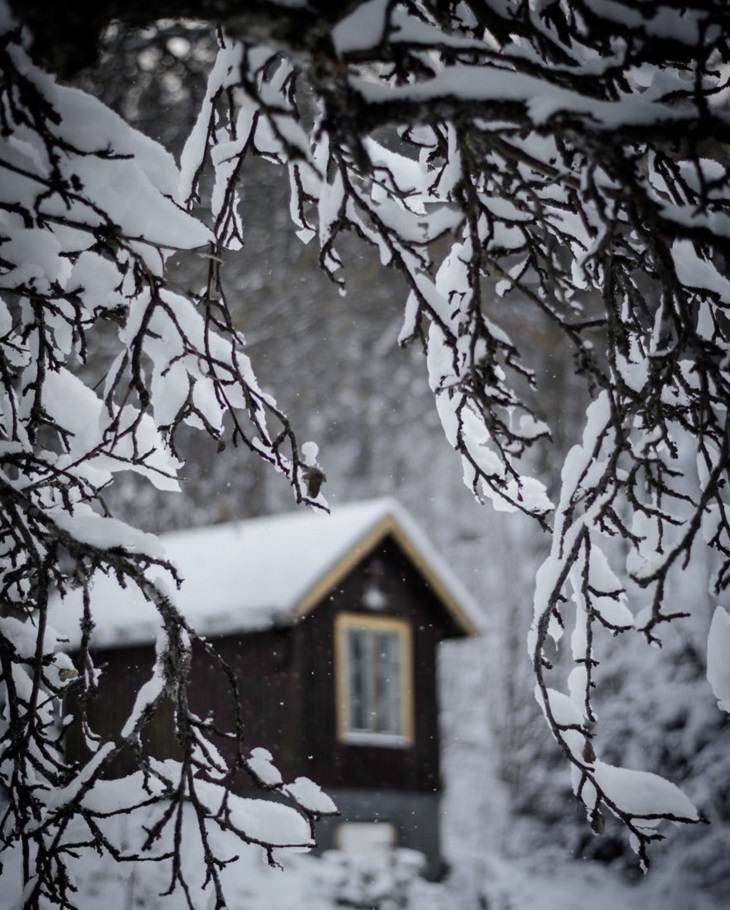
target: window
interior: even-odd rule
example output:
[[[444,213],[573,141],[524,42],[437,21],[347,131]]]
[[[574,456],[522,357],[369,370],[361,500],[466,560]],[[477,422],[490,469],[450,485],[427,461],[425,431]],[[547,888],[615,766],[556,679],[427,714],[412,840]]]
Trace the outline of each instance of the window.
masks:
[[[393,848],[396,844],[396,834],[395,827],[390,822],[345,822],[337,826],[335,837],[335,843],[338,849],[348,854],[357,854],[386,851]]]
[[[409,744],[412,740],[412,687],[411,628],[406,620],[389,617],[374,617],[342,612],[336,619],[336,672],[338,727],[339,738],[347,742],[366,744],[400,746]]]

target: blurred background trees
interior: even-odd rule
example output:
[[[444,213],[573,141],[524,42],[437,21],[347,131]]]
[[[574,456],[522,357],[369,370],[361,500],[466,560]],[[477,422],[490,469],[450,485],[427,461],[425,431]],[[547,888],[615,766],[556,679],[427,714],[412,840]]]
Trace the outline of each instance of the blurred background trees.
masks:
[[[610,823],[601,838],[589,835],[583,814],[564,811],[572,797],[566,772],[562,790],[553,781],[560,762],[533,697],[533,678],[523,644],[530,619],[534,573],[548,542],[532,524],[478,507],[462,482],[458,462],[444,440],[419,352],[395,345],[406,291],[398,272],[381,268],[374,253],[354,237],[343,255],[347,293],[345,297],[318,266],[316,245],[303,246],[292,230],[286,172],[261,159],[241,186],[245,247],[226,267],[226,279],[237,325],[243,330],[262,385],[271,387],[302,438],[318,441],[330,503],[388,494],[398,496],[424,525],[483,604],[491,633],[483,639],[450,647],[443,660],[447,796],[445,814],[446,848],[454,863],[454,881],[465,901],[486,897],[487,906],[509,906],[512,862],[515,876],[538,875],[556,865],[579,883],[590,879],[594,863],[608,864],[615,875],[632,882],[638,878],[634,858]],[[643,906],[720,908],[730,892],[730,721],[714,709],[705,678],[704,645],[711,612],[706,580],[710,567],[700,562],[678,576],[671,596],[678,609],[689,598],[696,606],[692,618],[667,633],[662,658],[654,661],[641,642],[602,655],[601,677],[618,697],[599,707],[607,741],[602,744],[609,761],[633,747],[626,764],[650,768],[683,786],[713,824],[684,829],[654,853],[655,868],[641,890]],[[197,110],[215,52],[215,39],[206,25],[164,21],[142,31],[113,26],[107,32],[99,66],[78,73],[76,81],[121,113],[128,121],[178,154]],[[220,451],[197,440],[184,446],[183,494],[174,499],[128,479],[115,494],[118,513],[147,529],[159,531],[268,513],[291,507],[288,485],[240,448]],[[529,325],[531,364],[541,379],[540,410],[551,424],[561,456],[580,426],[587,395],[550,325],[514,296],[506,303],[494,295],[493,304],[501,326]],[[548,484],[559,459],[537,451],[533,470]],[[194,288],[201,277],[180,267],[179,282]],[[612,878],[600,877],[598,888],[611,888]]]

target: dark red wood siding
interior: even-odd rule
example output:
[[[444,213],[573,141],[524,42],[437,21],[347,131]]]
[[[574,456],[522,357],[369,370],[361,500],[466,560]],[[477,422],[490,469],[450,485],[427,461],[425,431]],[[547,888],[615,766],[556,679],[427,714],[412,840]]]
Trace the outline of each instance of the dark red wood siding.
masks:
[[[286,778],[306,774],[324,787],[385,788],[430,792],[440,789],[438,706],[436,654],[439,641],[459,633],[450,616],[394,541],[387,538],[377,550],[351,571],[344,581],[294,627],[217,638],[213,644],[237,677],[245,748],[263,746],[269,749]],[[333,623],[339,611],[371,613],[365,605],[365,590],[375,583],[387,602],[377,614],[402,617],[410,621],[413,636],[414,708],[414,743],[404,748],[348,744],[337,741]],[[104,672],[104,699],[91,705],[92,728],[107,736],[118,732],[132,707],[134,693],[150,674],[154,658],[152,645],[97,652],[96,660]],[[196,645],[192,664],[191,707],[199,716],[211,715],[219,729],[232,730],[235,712],[225,676],[213,660]],[[168,712],[163,711],[147,738],[147,747],[158,757],[175,756],[176,749]],[[79,731],[69,730],[69,753],[80,756]],[[227,757],[232,757],[227,742],[217,743]],[[126,771],[126,760],[115,771]]]
[[[343,583],[297,625],[295,635],[296,666],[305,703],[301,769],[324,787],[391,788],[418,791],[440,790],[438,703],[436,655],[438,642],[455,632],[453,624],[439,602],[393,540],[387,540],[376,551],[346,577]],[[406,747],[365,746],[339,742],[336,733],[334,646],[334,618],[339,611],[371,613],[365,606],[364,593],[373,580],[386,598],[386,607],[377,614],[406,618],[411,623],[413,635],[414,703],[414,743]]]
[[[90,700],[88,707],[88,718],[92,730],[103,738],[114,737],[120,732],[132,709],[137,691],[150,676],[154,663],[154,646],[141,645],[111,650],[93,652],[94,665],[101,671],[100,694]],[[149,752],[159,758],[177,757],[177,744],[174,737],[170,704],[164,703],[153,721],[148,725],[144,735],[144,745]],[[66,751],[69,759],[80,761],[89,757],[81,739],[80,724],[76,721],[66,730]],[[107,767],[106,776],[115,777],[128,773],[135,768],[136,760],[130,748]],[[77,719],[78,712],[71,698],[71,703],[66,705],[66,710]]]
[[[233,671],[238,681],[240,710],[243,723],[243,741],[246,751],[261,745],[269,750],[282,770],[296,767],[299,751],[299,692],[294,684],[292,640],[292,629],[283,629],[216,638],[213,643],[218,653]],[[234,724],[234,710],[229,689],[212,659],[195,648],[192,669],[191,704],[194,711],[203,717],[211,711],[219,729],[232,731]],[[229,759],[230,753],[225,744],[217,743]]]

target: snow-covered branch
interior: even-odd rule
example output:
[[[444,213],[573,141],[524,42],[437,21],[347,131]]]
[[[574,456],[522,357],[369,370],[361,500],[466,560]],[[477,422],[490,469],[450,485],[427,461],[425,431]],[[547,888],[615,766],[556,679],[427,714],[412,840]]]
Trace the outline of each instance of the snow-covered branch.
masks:
[[[700,813],[669,781],[600,761],[600,729],[592,704],[602,652],[618,636],[640,633],[649,645],[684,614],[666,596],[674,574],[704,545],[717,557],[713,593],[722,597],[730,576],[728,350],[730,179],[727,161],[730,15],[725,0],[681,4],[597,0],[442,4],[426,0],[371,0],[339,6],[257,3],[213,6],[225,25],[203,103],[178,167],[170,155],[87,95],[58,84],[29,58],[28,41],[2,11],[0,137],[0,387],[2,391],[2,607],[0,637],[5,699],[0,768],[11,794],[0,836],[23,838],[30,905],[41,895],[66,900],[64,839],[72,818],[84,818],[87,841],[108,848],[90,807],[103,767],[127,741],[135,741],[162,694],[171,699],[185,758],[178,764],[157,765],[142,756],[142,797],[165,805],[147,845],[192,801],[218,907],[224,905],[205,831],[211,820],[269,848],[303,838],[261,838],[227,816],[206,774],[226,783],[229,773],[186,701],[186,668],[193,631],[174,607],[175,574],[153,540],[108,516],[101,496],[120,471],[133,472],[164,492],[177,489],[176,433],[185,424],[223,442],[226,433],[289,479],[296,499],[323,508],[320,467],[301,454],[288,419],[259,384],[227,304],[222,264],[245,240],[237,191],[252,156],[288,170],[293,226],[303,242],[318,241],[321,266],[344,291],[340,239],[349,230],[376,249],[382,265],[399,269],[408,286],[400,343],[420,342],[445,436],[461,459],[465,483],[479,500],[533,517],[550,535],[550,553],[538,573],[529,646],[539,704],[572,769],[575,791],[597,832],[607,810],[626,826],[643,863],[660,821],[697,822]],[[82,768],[68,768],[59,750],[52,705],[73,685],[82,695],[97,683],[87,648],[93,621],[93,575],[99,571],[141,589],[164,619],[156,667],[117,743],[99,743],[85,724],[90,759]],[[528,337],[502,327],[518,304],[529,321],[547,320],[560,335],[590,398],[584,433],[565,458],[555,507],[530,455],[551,438],[539,406],[551,380],[532,369]],[[65,658],[46,618],[50,592],[86,591],[80,671]],[[196,294],[175,285],[171,253],[204,258],[208,276]],[[569,622],[573,668],[562,686],[548,656]],[[711,683],[721,704],[727,695],[716,657],[724,641],[720,618],[713,627]],[[24,15],[35,31],[36,51],[52,60],[48,30],[30,2]],[[170,571],[170,591],[149,580],[153,565]],[[294,785],[274,784],[309,814]],[[184,872],[173,858],[172,886],[185,886]],[[272,775],[259,773],[241,753],[239,762],[269,786]]]
[[[272,859],[274,847],[311,843],[311,820],[327,808],[311,805],[291,783],[266,781],[293,805],[256,806],[229,793],[232,775],[244,768],[261,784],[260,775],[244,753],[240,720],[233,731],[235,760],[230,768],[215,747],[208,724],[190,711],[187,688],[193,630],[176,608],[174,590],[180,579],[155,539],[108,515],[102,495],[120,471],[133,472],[163,491],[178,490],[176,433],[183,424],[246,447],[290,479],[296,498],[324,508],[324,498],[305,493],[311,468],[301,460],[287,418],[258,384],[241,338],[228,315],[219,267],[220,254],[232,238],[226,226],[216,222],[211,229],[185,211],[180,199],[180,173],[170,153],[129,127],[100,102],[77,90],[60,86],[30,61],[20,33],[5,31],[0,49],[2,139],[0,143],[0,393],[2,400],[0,499],[0,656],[3,716],[0,722],[0,777],[6,790],[0,823],[0,845],[22,844],[26,907],[44,900],[68,907],[73,883],[67,871],[75,849],[85,845],[108,850],[121,859],[147,858],[192,804],[216,907],[225,904],[218,873],[223,862],[208,839],[210,829],[226,830],[263,847]],[[122,585],[136,587],[162,616],[157,662],[116,739],[102,742],[89,725],[84,706],[100,680],[88,649],[94,622],[94,575],[112,574]],[[160,808],[141,853],[127,856],[105,836],[101,819],[154,803]],[[48,621],[49,600],[78,587],[84,591],[81,642],[74,665]],[[163,701],[172,705],[181,759],[162,766],[141,751],[142,731]],[[199,295],[184,294],[174,286],[167,259],[173,251],[208,256],[210,281]],[[113,807],[96,805],[105,772],[131,747],[142,770],[118,786]],[[64,700],[77,707],[87,758],[76,766],[64,758],[65,723],[58,713]],[[178,833],[158,858],[171,860],[171,886],[186,890],[186,873],[178,861]],[[239,704],[235,678],[208,643],[200,641],[230,690],[231,702]],[[153,566],[169,573],[169,585],[151,579]]]
[[[721,150],[726,132],[726,56],[720,6],[674,12],[646,3],[640,21],[621,5],[552,4],[545,8],[510,3],[511,16],[462,5],[450,14],[427,3],[373,3],[362,3],[332,29],[332,45],[307,57],[260,56],[230,38],[222,53],[229,63],[227,111],[254,103],[266,117],[260,153],[289,161],[293,219],[301,240],[319,239],[321,265],[341,284],[337,237],[348,229],[376,247],[383,265],[400,268],[410,289],[400,342],[419,338],[427,353],[429,379],[447,439],[462,458],[465,482],[478,498],[534,516],[552,535],[551,553],[538,575],[530,650],[545,718],[574,769],[576,790],[596,831],[602,827],[601,806],[626,825],[643,864],[660,820],[697,822],[699,812],[670,784],[627,769],[613,769],[597,759],[598,730],[592,705],[604,639],[637,630],[651,644],[659,644],[662,625],[683,616],[666,598],[672,572],[686,564],[702,536],[718,556],[715,595],[725,590],[730,554],[724,488],[728,471],[726,285],[728,175]],[[528,357],[492,317],[511,300],[529,302],[558,329],[593,395],[583,441],[566,456],[556,512],[539,480],[525,474],[531,447],[550,433],[535,411],[546,378],[533,376]],[[575,605],[568,695],[550,685],[549,638],[557,640],[569,617],[569,597]],[[231,147],[208,129],[212,161]],[[298,96],[309,101],[310,119],[297,109]],[[642,790],[654,795],[638,804],[631,794]],[[220,108],[219,121],[234,125],[234,116]],[[300,127],[310,129],[309,152],[301,138]],[[666,56],[656,56],[657,36]]]

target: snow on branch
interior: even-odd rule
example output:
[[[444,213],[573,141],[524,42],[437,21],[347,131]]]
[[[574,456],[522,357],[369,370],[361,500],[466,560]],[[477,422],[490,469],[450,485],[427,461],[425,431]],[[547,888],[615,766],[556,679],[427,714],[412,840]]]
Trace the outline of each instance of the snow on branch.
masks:
[[[179,581],[151,539],[106,516],[101,495],[119,471],[132,471],[165,492],[177,489],[176,432],[185,424],[222,440],[227,417],[233,438],[290,480],[296,499],[323,508],[321,469],[302,456],[287,418],[259,384],[227,305],[222,260],[246,240],[237,195],[249,157],[258,156],[288,171],[294,229],[303,242],[318,240],[321,266],[344,292],[340,237],[350,231],[376,250],[383,266],[399,269],[408,286],[400,344],[420,343],[446,439],[460,457],[465,483],[479,500],[533,517],[550,537],[550,552],[537,574],[529,647],[539,705],[573,772],[574,788],[597,832],[607,810],[625,825],[644,866],[661,821],[696,823],[700,814],[668,780],[600,762],[600,727],[593,707],[602,650],[635,633],[656,646],[667,623],[680,621],[687,608],[670,598],[671,577],[704,545],[715,555],[714,595],[722,596],[730,580],[728,331],[730,232],[730,177],[726,160],[730,12],[725,1],[667,3],[589,0],[444,4],[427,0],[369,0],[346,4],[338,16],[313,4],[214,4],[225,26],[202,106],[177,168],[170,154],[80,91],[62,87],[29,59],[27,40],[2,12],[0,115],[0,315],[2,616],[0,651],[6,705],[0,742],[0,771],[12,793],[0,836],[23,839],[30,899],[67,900],[65,839],[72,818],[83,818],[89,842],[113,851],[89,805],[106,762],[139,733],[162,693],[173,702],[184,761],[163,766],[141,756],[136,805],[156,800],[164,807],[146,845],[150,848],[184,803],[192,803],[218,907],[224,900],[206,832],[211,821],[267,847],[303,841],[252,833],[219,793],[231,775],[187,703],[186,678],[194,632],[175,608],[174,594],[149,581],[146,570],[159,565]],[[99,570],[139,588],[163,616],[157,664],[118,743],[103,743],[83,724],[92,760],[70,769],[59,752],[51,707],[70,685],[86,693],[98,680],[87,650],[94,617],[91,576]],[[591,399],[583,435],[564,458],[556,506],[534,468],[533,450],[551,439],[538,410],[551,385],[530,366],[530,325],[554,329]],[[80,670],[68,665],[46,620],[49,593],[77,585],[85,591]],[[310,781],[284,784],[264,750],[243,758],[238,763],[312,816],[331,807]],[[168,261],[172,252],[205,258],[207,276],[198,294],[175,287]],[[725,645],[722,619],[715,618],[708,676],[721,705],[727,694],[718,655]],[[548,657],[569,622],[572,668],[564,682]],[[25,9],[42,54],[50,41],[34,3]],[[525,317],[512,338],[499,321],[517,305]],[[185,887],[185,873],[172,856],[172,886]]]
[[[628,3],[462,4],[448,11],[436,3],[371,1],[356,4],[331,30],[331,44],[309,44],[305,23],[287,48],[278,31],[271,53],[225,38],[210,98],[219,98],[225,69],[226,103],[207,119],[208,153],[220,180],[240,166],[224,155],[246,142],[237,125],[244,122],[259,153],[288,165],[294,226],[303,242],[319,239],[321,267],[344,290],[338,238],[348,230],[376,248],[382,264],[400,269],[409,288],[400,343],[418,340],[426,352],[429,380],[447,440],[461,457],[465,483],[480,500],[534,517],[551,535],[551,552],[538,573],[529,646],[541,708],[573,771],[575,791],[596,831],[603,829],[602,808],[625,825],[644,866],[661,821],[697,822],[700,814],[673,785],[645,772],[611,767],[595,757],[601,734],[592,700],[600,679],[600,653],[615,636],[639,633],[649,644],[660,645],[662,627],[686,614],[667,596],[671,578],[704,540],[717,555],[714,593],[725,591],[730,567],[730,531],[725,490],[728,472],[727,285],[729,176],[721,149],[728,136],[726,6],[686,3],[681,12],[647,1],[639,14]],[[494,315],[511,302],[528,304],[561,335],[592,398],[583,438],[565,457],[558,505],[554,508],[541,481],[529,473],[531,449],[551,435],[536,409],[549,388],[531,369],[524,339],[510,337]],[[560,691],[548,654],[570,620],[573,668]],[[633,796],[650,792],[651,812]]]
[[[21,33],[6,30],[0,38],[0,398],[0,683],[0,777],[7,795],[1,808],[0,848],[21,844],[25,906],[72,905],[73,877],[68,873],[76,850],[89,846],[129,861],[154,856],[171,862],[170,888],[180,887],[190,900],[185,869],[179,864],[179,821],[190,806],[217,908],[225,905],[219,872],[224,864],[211,839],[210,830],[230,831],[244,842],[262,846],[272,862],[274,848],[310,845],[314,818],[336,810],[281,781],[273,786],[290,805],[239,799],[229,791],[234,773],[250,768],[243,751],[240,717],[226,735],[236,744],[228,765],[214,744],[214,729],[190,710],[187,691],[192,642],[204,648],[238,706],[236,678],[207,642],[199,639],[175,606],[175,588],[181,581],[156,539],[107,515],[102,496],[119,472],[133,472],[164,492],[178,491],[176,433],[185,424],[223,442],[228,414],[232,444],[242,444],[289,479],[296,499],[324,509],[324,497],[306,493],[309,466],[301,460],[289,421],[257,381],[243,342],[228,313],[219,267],[221,250],[235,244],[235,231],[216,218],[210,228],[185,210],[180,192],[181,175],[171,155],[85,93],[58,84],[30,60]],[[94,622],[94,574],[113,575],[123,587],[136,587],[162,616],[154,674],[140,688],[131,713],[114,740],[101,741],[85,714],[88,698],[104,684],[88,650]],[[82,643],[73,663],[48,621],[49,597],[80,587],[83,592]],[[128,855],[104,833],[103,818],[153,804],[159,808],[140,852]],[[172,706],[181,760],[160,766],[142,750],[142,731],[163,702]],[[171,252],[208,256],[208,285],[192,296],[175,287],[167,264]],[[76,764],[66,759],[59,707],[66,697],[80,712],[80,726],[88,758]],[[142,770],[118,783],[115,806],[96,809],[95,795],[121,756],[132,750]],[[168,585],[149,580],[152,566],[169,573]]]
[[[730,614],[722,607],[717,607],[713,617],[708,638],[707,665],[707,677],[720,709],[730,713]]]

